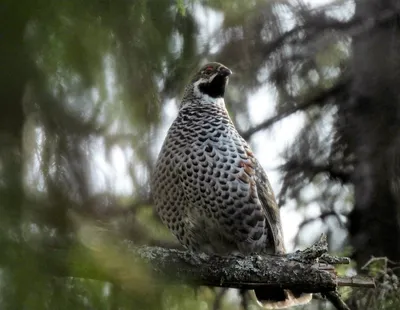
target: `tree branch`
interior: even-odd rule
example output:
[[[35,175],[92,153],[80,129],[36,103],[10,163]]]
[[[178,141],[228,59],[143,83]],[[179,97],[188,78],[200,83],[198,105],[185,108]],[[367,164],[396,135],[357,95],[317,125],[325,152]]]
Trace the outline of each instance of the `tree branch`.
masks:
[[[298,35],[302,32],[308,32],[308,35],[304,37],[307,42],[311,41],[312,37],[323,35],[325,31],[336,31],[344,33],[347,32],[348,35],[353,36],[363,34],[380,25],[396,20],[399,13],[399,10],[393,8],[381,11],[378,15],[365,18],[352,18],[347,21],[343,21],[332,18],[326,18],[326,15],[314,16],[314,18],[309,18],[306,23],[297,26],[283,33],[273,40],[265,44],[262,51],[267,55],[281,48],[287,43],[291,44],[301,42]]]
[[[350,309],[343,301],[340,297],[340,295],[336,292],[329,292],[325,294],[325,298],[326,298],[339,310],[350,310]]]
[[[72,253],[67,249],[47,249],[35,255],[43,272],[52,276],[86,278],[118,283],[123,286],[128,286],[134,283],[141,283],[140,287],[135,289],[145,291],[150,287],[166,284],[160,279],[166,279],[170,283],[185,284],[243,289],[253,289],[258,287],[283,288],[312,293],[322,293],[325,297],[330,292],[335,292],[338,286],[374,287],[374,281],[370,278],[350,277],[337,277],[333,264],[347,264],[351,261],[347,258],[331,256],[327,254],[327,243],[325,235],[314,245],[304,250],[281,256],[273,255],[239,257],[235,256],[223,257],[165,248],[144,246],[139,247],[128,241],[123,242],[117,245],[105,245],[103,236],[99,234],[93,239],[86,230],[85,235],[86,241],[82,240],[85,247],[74,248]],[[11,261],[0,259],[0,265],[5,265]]]
[[[124,242],[123,246],[129,255],[129,259],[133,265],[145,262],[149,266],[152,273],[156,278],[166,278],[172,282],[206,286],[225,287],[241,289],[253,289],[260,286],[298,290],[305,292],[326,292],[335,291],[338,286],[349,286],[374,287],[374,280],[366,278],[358,282],[356,278],[337,277],[332,264],[348,264],[351,260],[341,257],[335,257],[327,254],[328,246],[324,234],[318,242],[303,251],[299,251],[282,256],[272,255],[261,256],[257,255],[244,257],[231,256],[227,257],[211,256],[201,253],[145,246],[138,247],[129,242]]]
[[[289,39],[298,40],[297,36],[301,31],[308,30],[315,30],[318,34],[322,35],[325,30],[347,31],[353,36],[365,33],[378,25],[381,25],[391,21],[397,18],[399,11],[397,10],[385,10],[377,16],[372,16],[366,19],[359,19],[353,18],[348,21],[344,22],[333,19],[327,20],[322,20],[318,19],[309,21],[307,24],[298,26],[282,34],[278,38],[267,43],[264,49],[264,53],[268,55],[277,49],[281,48]],[[286,117],[299,111],[303,111],[313,106],[323,105],[330,99],[341,93],[350,81],[345,79],[329,89],[321,91],[321,93],[310,99],[296,105],[291,106],[286,109],[267,119],[263,122],[241,133],[244,139],[248,140],[255,133],[268,128],[272,125]],[[307,36],[307,40],[310,41],[310,36]]]
[[[291,115],[297,112],[306,110],[311,107],[316,106],[321,106],[327,103],[329,99],[334,98],[343,93],[346,88],[349,84],[349,78],[344,78],[340,80],[332,87],[321,91],[317,94],[301,103],[295,105],[291,105],[283,111],[281,111],[277,114],[267,119],[263,122],[241,133],[242,137],[247,140],[254,134],[259,131],[267,129],[272,125],[286,117]]]
[[[301,252],[285,256],[250,256],[242,258],[236,257],[228,257],[210,256],[187,251],[169,250],[158,248],[142,247],[134,251],[139,257],[150,264],[153,272],[158,276],[167,277],[174,282],[208,286],[237,288],[238,289],[251,289],[262,286],[278,288],[280,287],[307,292],[326,292],[335,290],[338,284],[335,276],[324,269],[320,269],[319,265],[308,260],[307,255]]]

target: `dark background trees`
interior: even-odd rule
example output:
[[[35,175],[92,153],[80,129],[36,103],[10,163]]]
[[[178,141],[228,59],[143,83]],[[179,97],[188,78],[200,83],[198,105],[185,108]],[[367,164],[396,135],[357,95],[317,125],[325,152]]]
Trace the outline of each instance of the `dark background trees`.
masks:
[[[129,239],[139,244],[175,246],[174,240],[159,223],[152,211],[149,177],[166,129],[176,112],[176,103],[191,72],[207,59],[221,61],[234,71],[227,96],[228,108],[244,136],[251,141],[259,157],[266,161],[277,151],[260,152],[274,125],[284,119],[301,118],[299,133],[281,155],[279,194],[282,210],[294,206],[299,217],[303,219],[296,242],[301,246],[310,245],[321,232],[327,232],[333,251],[352,255],[359,270],[372,256],[386,257],[394,262],[400,261],[399,150],[399,4],[394,0],[337,1],[322,7],[312,7],[300,1],[114,1],[22,1],[3,0],[0,5],[0,245],[2,252],[0,259],[0,303],[2,309],[106,309],[191,307],[211,307],[215,295],[206,289],[198,299],[191,298],[192,290],[170,288],[163,294],[153,288],[145,267],[130,265],[123,252],[113,246],[116,240]],[[66,277],[75,268],[84,268],[85,264],[114,275],[114,283]],[[55,270],[44,260],[49,250],[68,249],[70,254],[62,270]],[[391,273],[397,267],[389,264],[383,273],[380,265],[375,274],[393,289],[396,278]],[[374,302],[370,307],[394,307],[389,290],[373,296]],[[363,296],[353,291],[344,294],[355,308],[364,309]],[[262,114],[274,105],[274,113],[259,123],[253,122],[250,106]],[[254,102],[254,93],[265,88],[274,96]],[[101,249],[82,257],[81,246],[93,243]],[[273,151],[278,147],[272,143],[267,147]],[[127,280],[123,274],[138,275]]]

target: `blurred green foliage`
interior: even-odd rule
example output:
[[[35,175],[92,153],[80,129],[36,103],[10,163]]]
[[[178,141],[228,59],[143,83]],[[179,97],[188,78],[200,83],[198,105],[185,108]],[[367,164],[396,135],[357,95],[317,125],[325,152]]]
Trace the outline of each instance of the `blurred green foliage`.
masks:
[[[201,11],[215,9],[226,17],[237,19],[244,5],[242,1],[234,1],[230,4],[216,1],[145,0],[131,1],[61,1],[39,0],[19,1],[5,0],[0,3],[0,57],[1,61],[0,122],[0,244],[1,250],[0,309],[119,309],[202,308],[213,303],[213,295],[200,299],[192,298],[192,289],[163,288],[161,279],[152,279],[145,266],[133,265],[120,249],[114,246],[119,240],[130,239],[139,244],[159,244],[177,246],[171,235],[154,216],[149,195],[148,180],[159,144],[156,137],[165,129],[162,120],[164,106],[180,94],[189,75],[201,62],[210,57],[210,50],[216,47],[202,41],[205,22],[200,20]],[[129,183],[121,193],[124,181],[114,180],[121,176],[112,168],[116,163],[125,166],[125,179]],[[255,9],[255,3],[246,5],[247,12]],[[123,163],[113,158],[119,150]],[[102,281],[105,276],[114,283]],[[73,277],[76,273],[88,278]]]
[[[159,147],[166,129],[176,112],[176,103],[190,74],[204,61],[221,61],[235,72],[227,96],[228,109],[242,132],[254,126],[249,114],[249,99],[260,87],[269,85],[277,100],[275,111],[285,116],[287,110],[333,84],[341,77],[349,54],[348,38],[336,38],[316,51],[306,44],[288,45],[280,37],[293,26],[300,25],[315,12],[297,1],[189,0],[91,0],[1,0],[0,6],[0,308],[5,310],[46,309],[212,309],[215,297],[214,290],[203,288],[196,297],[191,287],[170,287],[161,279],[154,279],[143,264],[132,264],[117,242],[127,239],[135,243],[177,247],[176,241],[160,223],[152,208],[149,179]],[[311,180],[299,178],[298,187],[292,187],[288,197],[295,198],[300,209],[306,209],[310,202],[300,196],[301,186],[310,184],[321,196],[322,201],[345,202],[343,208],[347,209],[353,202],[349,193],[339,193],[325,177]],[[305,125],[300,135],[306,132],[318,136],[327,110],[317,107],[305,113]],[[239,309],[240,303],[228,293],[220,309]],[[327,153],[316,153],[311,144],[310,153],[323,160]],[[262,102],[261,110],[267,110],[274,103]],[[343,227],[327,224],[330,231],[339,231]],[[306,36],[300,33],[298,43]],[[286,154],[297,153],[292,148]]]

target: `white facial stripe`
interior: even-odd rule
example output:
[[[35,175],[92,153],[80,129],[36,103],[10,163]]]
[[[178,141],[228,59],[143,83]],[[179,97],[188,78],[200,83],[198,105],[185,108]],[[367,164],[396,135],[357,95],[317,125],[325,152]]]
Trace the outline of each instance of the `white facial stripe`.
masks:
[[[198,88],[199,84],[208,82],[208,80],[203,78],[200,79],[193,84],[195,88],[199,89]]]
[[[207,81],[206,79],[202,78],[200,79],[193,84],[193,87],[194,95],[199,98],[204,96],[206,95],[202,93],[201,91],[200,93],[199,85],[202,83],[206,83]]]
[[[202,104],[210,104],[217,105],[223,107],[225,106],[224,99],[222,98],[214,98],[206,94],[201,92],[199,88],[199,85],[203,83],[208,83],[212,81],[218,74],[218,72],[217,72],[207,79],[206,78],[202,78],[193,83],[193,93],[197,98],[201,98],[202,100]],[[179,109],[183,109],[185,108],[191,104],[190,100]]]
[[[211,76],[208,80],[210,82],[212,82],[214,78],[218,75],[218,72],[217,72]]]

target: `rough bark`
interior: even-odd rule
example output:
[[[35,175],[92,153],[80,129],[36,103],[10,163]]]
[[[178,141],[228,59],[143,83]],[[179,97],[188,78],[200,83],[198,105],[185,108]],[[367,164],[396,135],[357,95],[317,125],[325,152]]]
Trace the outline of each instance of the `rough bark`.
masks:
[[[282,256],[266,255],[267,256],[229,257],[211,256],[185,251],[152,247],[132,248],[134,255],[152,266],[152,271],[157,275],[165,276],[176,282],[210,286],[244,289],[251,289],[261,286],[299,290],[306,292],[326,292],[335,291],[338,286],[362,286],[373,287],[373,281],[368,278],[345,278],[337,277],[332,266],[327,264],[337,264],[350,263],[347,258],[326,255],[327,249],[326,239],[322,239],[318,243],[304,251],[299,251]]]
[[[327,256],[327,244],[325,236],[314,245],[303,251],[299,251],[282,256],[273,256],[275,255],[239,257],[231,256],[227,257],[209,256],[205,254],[166,248],[143,246],[139,247],[128,241],[124,242],[117,247],[122,251],[117,250],[118,256],[124,256],[124,260],[114,257],[111,251],[105,251],[99,247],[94,246],[89,248],[74,249],[74,256],[79,257],[77,261],[71,260],[69,249],[55,248],[36,253],[37,261],[41,262],[41,267],[45,273],[55,276],[68,277],[75,277],[113,282],[121,279],[121,275],[128,279],[129,269],[126,265],[133,266],[148,266],[153,279],[167,279],[169,283],[175,283],[244,289],[251,289],[261,286],[299,290],[306,292],[315,292],[324,293],[336,290],[337,286],[350,286],[373,287],[374,283],[372,279],[355,277],[345,278],[337,276],[332,265],[349,263],[349,258]],[[0,265],[6,264],[9,260],[0,258]],[[136,273],[134,281],[139,281],[139,277]],[[160,285],[164,285],[164,281],[157,281]],[[12,248],[7,250],[12,253]],[[100,261],[101,265],[95,263]]]

